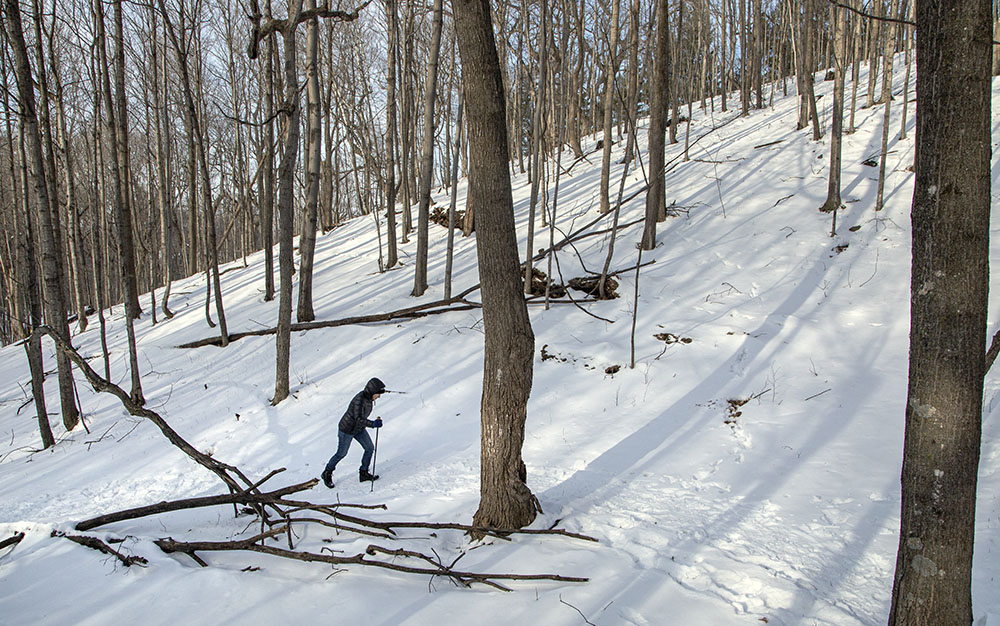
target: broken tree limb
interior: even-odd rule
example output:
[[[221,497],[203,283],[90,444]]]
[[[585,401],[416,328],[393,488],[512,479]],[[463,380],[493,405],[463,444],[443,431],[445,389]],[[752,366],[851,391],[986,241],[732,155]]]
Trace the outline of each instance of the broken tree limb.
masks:
[[[98,551],[113,556],[126,567],[130,567],[133,565],[139,565],[144,566],[148,564],[148,560],[142,556],[124,555],[109,546],[99,538],[80,535],[71,535],[57,531],[53,531],[52,536],[65,538],[78,544]]]
[[[25,538],[25,534],[21,532],[18,532],[10,537],[0,542],[0,550],[8,547],[17,544]]]
[[[166,501],[155,504],[120,511],[103,515],[79,522],[73,527],[79,531],[85,531],[101,526],[116,522],[144,517],[168,512],[226,504],[245,504],[278,502],[282,496],[288,495],[309,489],[318,484],[318,479],[313,478],[309,481],[285,487],[274,491],[263,493],[252,493],[248,490],[222,495],[198,497],[174,501]]]
[[[47,335],[54,341],[59,351],[68,357],[84,375],[95,391],[110,393],[118,398],[130,414],[145,418],[154,423],[157,427],[174,446],[180,449],[197,463],[215,474],[234,492],[240,492],[253,483],[236,468],[221,462],[201,452],[181,437],[159,414],[132,400],[130,394],[115,384],[101,377],[77,351],[72,345],[47,326],[39,326],[32,332],[40,335]],[[236,474],[246,485],[241,485],[230,473]]]
[[[428,316],[434,314],[480,308],[481,305],[465,300],[465,294],[450,299],[437,301],[389,312],[362,316],[355,316],[335,320],[294,323],[290,326],[292,332],[357,324],[371,323],[391,321],[397,319],[410,319]],[[229,334],[229,342],[247,337],[273,335],[278,331],[275,327]],[[179,348],[194,348],[208,346],[222,346],[221,337],[210,337],[180,345]],[[461,304],[461,306],[451,306],[455,304]]]

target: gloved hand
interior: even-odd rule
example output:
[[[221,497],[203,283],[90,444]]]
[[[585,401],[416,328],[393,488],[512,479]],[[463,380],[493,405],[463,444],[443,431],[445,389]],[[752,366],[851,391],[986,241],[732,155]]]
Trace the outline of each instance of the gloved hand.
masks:
[[[382,420],[379,416],[374,420],[373,424],[373,428],[381,428],[383,424]]]

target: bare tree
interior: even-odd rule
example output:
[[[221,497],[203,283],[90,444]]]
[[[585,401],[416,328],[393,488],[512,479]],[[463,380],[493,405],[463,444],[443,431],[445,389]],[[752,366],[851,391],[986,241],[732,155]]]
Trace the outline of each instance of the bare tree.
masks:
[[[600,213],[607,213],[610,209],[609,195],[613,114],[615,103],[615,82],[618,69],[618,53],[620,0],[611,0],[612,5],[608,39],[609,46],[605,68],[606,73],[603,118],[603,147],[600,191]]]
[[[481,410],[481,466],[480,505],[474,517],[474,526],[494,528],[519,528],[532,523],[538,509],[538,502],[526,484],[526,469],[521,456],[527,405],[532,381],[534,338],[522,291],[513,217],[513,204],[510,178],[504,90],[495,43],[488,0],[452,0],[462,64],[469,124],[470,192],[478,212],[476,223],[485,333],[485,356]]]
[[[888,31],[885,36],[883,54],[883,61],[884,67],[883,74],[882,95],[881,99],[884,107],[883,112],[883,122],[876,204],[875,210],[880,211],[883,207],[885,181],[892,94],[892,80],[895,39],[895,24],[890,23],[885,25]],[[891,0],[889,11],[889,16],[895,16],[898,6],[898,0]]]
[[[322,126],[319,78],[318,37],[318,18],[314,17],[306,22],[306,96],[307,112],[306,199],[301,223],[299,251],[300,256],[298,287],[298,300],[296,316],[298,322],[314,321],[315,317],[312,299],[312,284],[319,194]],[[315,11],[317,7],[316,0],[308,0],[308,9]]]
[[[828,184],[828,197],[819,210],[834,213],[833,226],[831,236],[835,235],[836,225],[836,211],[841,208],[841,153],[843,122],[845,70],[846,64],[846,9],[836,6],[831,7],[833,25],[835,77],[833,100],[832,125],[830,143],[830,168]]]
[[[188,64],[188,55],[165,8],[164,0],[158,0],[162,17],[178,62],[181,76],[181,85],[194,140],[194,149],[201,178],[201,202],[204,207],[207,233],[206,248],[212,279],[211,284],[214,288],[214,296],[219,325],[219,330],[223,346],[228,343],[228,332],[222,296],[215,222],[215,205],[212,199],[212,180],[208,163],[208,148],[204,125],[194,93],[194,86]]]
[[[990,113],[992,16],[988,0],[928,0],[916,4],[918,109],[912,218],[913,232],[909,379],[902,475],[901,524],[889,626],[917,624],[972,624],[971,584],[978,466],[980,451],[988,285],[991,129]]]
[[[656,37],[651,86],[649,134],[648,144],[649,156],[649,185],[646,198],[645,224],[641,243],[641,247],[646,250],[654,249],[656,245],[656,224],[660,214],[665,210],[665,132],[667,110],[670,57],[668,43],[668,0],[656,0]]]
[[[436,96],[438,67],[443,16],[442,0],[434,0],[433,11],[433,30],[424,91],[425,102],[424,109],[424,132],[421,150],[422,157],[421,161],[418,197],[418,215],[417,256],[415,266],[414,286],[411,296],[421,296],[427,290],[428,234],[429,210],[433,172],[435,100]]]
[[[46,185],[37,179],[42,171],[40,134],[38,130],[30,67],[17,0],[5,0],[4,17],[0,24],[6,39],[10,42],[14,57],[20,103],[19,112],[21,119],[21,161],[22,179],[25,189],[23,200],[25,223],[25,230],[20,238],[25,248],[26,283],[24,287],[30,302],[29,308],[32,328],[41,325],[42,315],[36,268],[35,263],[31,261],[35,255],[32,230],[32,220],[28,197],[28,160],[24,146],[24,136],[28,135],[32,151],[31,164],[33,185],[37,203],[48,202]],[[32,336],[24,343],[32,379],[32,391],[40,433],[44,449],[55,444],[47,414],[43,384],[44,372],[40,337]],[[11,142],[11,163],[13,164],[13,146]],[[6,72],[4,72],[4,87],[6,87]],[[10,138],[10,126],[8,120],[7,129]]]
[[[387,42],[386,130],[385,135],[385,205],[387,228],[387,249],[386,269],[394,267],[398,262],[398,255],[396,237],[396,182],[395,173],[396,161],[397,109],[396,94],[397,74],[396,61],[398,42],[398,20],[396,0],[386,0],[387,28]]]

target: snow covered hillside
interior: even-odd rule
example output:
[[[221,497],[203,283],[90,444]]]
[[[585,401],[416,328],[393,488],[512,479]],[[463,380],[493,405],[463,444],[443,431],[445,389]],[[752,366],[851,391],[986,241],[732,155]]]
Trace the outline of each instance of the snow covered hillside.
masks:
[[[165,554],[153,540],[219,541],[254,535],[260,526],[226,505],[146,517],[78,533],[74,523],[100,514],[167,500],[226,493],[224,484],[167,442],[151,423],[129,415],[112,395],[95,395],[80,376],[79,393],[89,431],[57,432],[58,445],[41,453],[22,346],[0,350],[0,540],[25,532],[23,541],[0,552],[0,624],[232,624],[252,619],[259,623],[641,625],[879,625],[887,618],[898,534],[899,482],[906,392],[913,102],[908,140],[898,140],[902,97],[894,99],[885,210],[874,213],[877,169],[862,163],[879,153],[883,109],[857,110],[857,133],[844,137],[843,200],[835,237],[830,237],[831,217],[816,210],[826,197],[829,137],[817,142],[795,128],[796,100],[777,92],[772,106],[742,119],[730,112],[693,110],[689,161],[683,159],[685,126],[668,150],[667,196],[678,214],[659,225],[657,249],[642,255],[643,267],[617,275],[619,299],[576,305],[529,306],[537,348],[524,451],[530,487],[544,510],[532,528],[559,527],[599,539],[598,544],[567,537],[523,535],[474,543],[459,531],[404,531],[392,542],[307,524],[296,525],[296,548],[352,556],[371,544],[420,551],[475,572],[549,573],[590,578],[588,583],[509,581],[510,594],[485,587],[459,588],[447,580],[357,566],[340,569],[247,552],[201,552],[206,568],[182,554]],[[317,477],[337,445],[336,424],[352,396],[374,375],[402,394],[381,397],[373,413],[382,417],[374,491],[357,480],[358,445],[336,471],[334,491],[319,485],[299,496],[317,502],[387,505],[364,514],[378,520],[470,523],[478,503],[482,318],[477,308],[416,319],[292,333],[292,397],[273,408],[274,337],[245,337],[224,348],[179,349],[178,345],[215,334],[205,323],[203,277],[175,282],[171,302],[175,318],[152,325],[148,311],[137,325],[142,379],[148,405],[199,449],[259,480],[275,468],[288,468],[266,484],[271,489]],[[415,240],[402,246],[403,267],[379,274],[376,231],[371,216],[350,222],[318,238],[314,306],[320,321],[390,311],[442,298],[446,230],[432,224],[428,294],[410,298]],[[1000,618],[1000,380],[996,370],[987,378],[974,577],[975,620],[984,625]],[[278,302],[263,303],[262,253],[226,267],[222,278],[230,333],[274,326]],[[560,178],[555,241],[597,217],[600,153],[591,137],[587,157]],[[551,271],[560,283],[602,268],[610,240],[606,232],[561,249]],[[127,388],[129,372],[121,305],[109,321],[113,378]],[[474,237],[456,239],[455,293],[478,283]],[[114,559],[52,533],[94,535],[149,563],[126,568]],[[635,268],[641,224],[619,231],[611,269]],[[643,172],[628,172],[621,222],[634,222],[644,211]],[[522,258],[525,253],[529,184],[518,174],[513,185]],[[73,340],[95,366],[101,362],[98,324]],[[832,83],[818,83],[822,119],[828,123]],[[999,322],[1000,282],[993,278],[991,333]],[[623,144],[616,144],[611,188],[617,192]],[[49,408],[58,406],[54,379],[49,379]],[[548,231],[536,235],[535,248],[547,247]],[[629,367],[634,314],[635,368]]]

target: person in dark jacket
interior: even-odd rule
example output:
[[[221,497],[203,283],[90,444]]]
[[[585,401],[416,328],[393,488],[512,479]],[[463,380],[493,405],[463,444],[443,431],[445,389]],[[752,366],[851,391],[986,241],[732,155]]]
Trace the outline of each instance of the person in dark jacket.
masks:
[[[369,473],[369,464],[372,458],[374,446],[365,428],[381,428],[382,419],[369,420],[375,401],[384,393],[386,388],[383,382],[377,378],[371,378],[363,390],[354,396],[339,423],[338,448],[335,454],[328,461],[321,475],[324,484],[329,488],[333,488],[332,474],[337,465],[348,453],[352,440],[358,440],[364,451],[358,477],[361,482],[378,480],[379,476]]]

